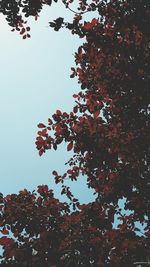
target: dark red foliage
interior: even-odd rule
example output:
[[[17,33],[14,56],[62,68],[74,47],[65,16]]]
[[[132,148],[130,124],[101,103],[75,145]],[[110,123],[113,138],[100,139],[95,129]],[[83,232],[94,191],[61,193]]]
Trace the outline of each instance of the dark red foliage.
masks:
[[[67,142],[67,151],[72,151],[73,155],[67,163],[69,168],[63,175],[59,175],[57,171],[53,171],[55,182],[62,184],[62,194],[66,194],[70,202],[69,204],[61,203],[53,197],[53,192],[46,186],[39,186],[37,193],[31,193],[25,190],[16,195],[1,197],[1,230],[2,236],[0,243],[4,249],[3,259],[0,266],[12,266],[16,267],[23,266],[56,267],[60,266],[113,267],[132,267],[134,262],[145,261],[150,257],[150,230],[149,226],[150,212],[150,151],[149,112],[150,102],[149,82],[150,36],[148,27],[150,20],[150,5],[149,0],[104,0],[78,1],[79,6],[76,12],[71,7],[72,0],[68,1],[63,0],[64,5],[75,14],[72,22],[65,22],[63,18],[58,18],[49,25],[57,31],[64,26],[73,33],[84,39],[84,43],[79,48],[75,55],[75,62],[76,66],[71,68],[71,78],[77,77],[82,91],[74,95],[75,105],[72,111],[68,113],[57,110],[49,120],[47,125],[41,123],[37,126],[40,128],[36,141],[36,145],[40,155],[51,149],[56,150],[62,142]],[[86,176],[89,188],[93,188],[96,196],[95,202],[80,206],[79,200],[74,197],[69,187],[65,183],[66,178],[76,180],[82,176]],[[88,21],[83,21],[84,13],[94,11],[94,18]],[[119,203],[121,199],[125,201],[124,213],[120,210]],[[41,2],[36,14],[41,10],[43,4],[52,4],[46,1]],[[137,227],[137,222],[144,226],[143,234],[140,230],[141,226]],[[116,216],[119,221],[119,226],[114,226]],[[127,210],[131,210],[128,216]]]

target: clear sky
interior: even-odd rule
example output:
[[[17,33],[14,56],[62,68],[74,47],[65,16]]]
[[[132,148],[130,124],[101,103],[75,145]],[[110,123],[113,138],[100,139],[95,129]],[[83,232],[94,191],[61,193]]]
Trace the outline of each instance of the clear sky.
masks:
[[[54,169],[58,170],[62,175],[65,170],[64,164],[69,158],[69,154],[65,150],[66,145],[64,144],[56,151],[48,151],[44,156],[39,157],[38,152],[35,147],[35,140],[37,132],[37,124],[40,122],[47,122],[47,118],[51,116],[57,108],[69,112],[73,105],[73,101],[72,94],[80,90],[77,80],[70,79],[70,69],[74,64],[74,54],[81,42],[84,42],[66,30],[55,32],[48,26],[48,22],[60,16],[72,17],[72,14],[61,5],[57,3],[43,10],[38,21],[30,20],[29,24],[31,27],[31,39],[23,40],[18,33],[11,32],[11,31],[1,14],[0,19],[0,79],[0,174],[0,191],[5,194],[14,193],[24,188],[34,190],[40,184],[47,184],[55,190],[55,197],[60,197],[60,189],[54,183],[51,173]],[[92,193],[87,187],[84,180],[81,176],[79,183],[74,182],[71,187],[78,197],[80,195],[81,202],[90,202],[93,198]]]

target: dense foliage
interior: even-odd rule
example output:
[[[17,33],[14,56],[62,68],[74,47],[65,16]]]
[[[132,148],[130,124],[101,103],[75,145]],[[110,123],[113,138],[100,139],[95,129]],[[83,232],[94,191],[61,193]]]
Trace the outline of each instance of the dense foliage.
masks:
[[[68,162],[68,171],[61,175],[53,171],[55,182],[62,184],[62,194],[66,194],[69,199],[70,204],[60,202],[54,198],[53,193],[47,186],[39,186],[37,193],[24,190],[17,195],[1,196],[1,233],[0,244],[4,247],[4,252],[0,266],[11,266],[15,267],[24,266],[48,267],[61,266],[128,267],[133,266],[133,262],[147,260],[150,256],[150,227],[149,223],[150,215],[150,183],[149,172],[150,168],[149,99],[149,82],[150,76],[149,69],[150,39],[148,25],[150,21],[150,2],[146,0],[79,1],[77,11],[72,10],[71,6],[73,1],[63,1],[64,5],[75,14],[72,22],[65,22],[64,18],[58,18],[49,25],[57,31],[64,27],[84,40],[75,55],[75,65],[72,69],[71,78],[77,77],[81,87],[81,91],[73,96],[75,100],[75,105],[70,113],[58,110],[48,120],[48,124],[39,123],[39,128],[36,145],[40,155],[51,149],[56,149],[64,140],[67,144],[67,151],[72,150],[73,155]],[[24,38],[29,37],[25,32],[29,30],[19,12],[23,11],[26,17],[31,15],[37,17],[44,4],[51,5],[51,1],[40,1],[31,1],[1,1],[0,10],[6,15],[10,24],[14,29],[18,29]],[[94,202],[82,206],[65,183],[66,178],[75,180],[84,175],[87,179],[87,185],[95,190],[96,198]],[[119,203],[120,198],[125,200],[124,213],[120,210]],[[87,12],[93,12],[93,19],[89,21],[84,20]],[[114,222],[117,215],[120,224],[115,229]],[[141,226],[136,225],[143,225],[145,229],[141,233]]]

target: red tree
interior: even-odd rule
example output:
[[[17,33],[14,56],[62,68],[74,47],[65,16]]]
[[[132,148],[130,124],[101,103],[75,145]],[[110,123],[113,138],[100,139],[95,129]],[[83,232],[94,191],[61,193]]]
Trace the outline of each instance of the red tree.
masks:
[[[149,256],[149,234],[150,200],[149,193],[150,186],[149,171],[150,167],[149,140],[149,67],[149,31],[147,27],[150,18],[149,1],[143,0],[122,0],[99,1],[79,1],[79,6],[72,22],[65,22],[63,18],[59,18],[49,24],[57,31],[62,27],[66,27],[74,34],[85,40],[75,55],[76,66],[72,68],[71,78],[77,76],[82,91],[75,95],[75,105],[72,111],[68,113],[58,110],[48,121],[48,125],[40,123],[36,145],[40,155],[49,149],[56,149],[62,141],[66,142],[68,151],[72,150],[74,154],[68,162],[68,171],[61,176],[54,170],[55,183],[62,183],[62,194],[66,194],[73,206],[74,212],[70,211],[68,205],[53,198],[51,191],[46,186],[38,188],[38,194],[43,193],[42,197],[30,192],[24,191],[18,195],[2,198],[1,213],[1,220],[2,234],[7,236],[9,228],[15,238],[2,236],[0,243],[5,249],[2,266],[19,266],[23,260],[25,266],[110,266],[114,267],[132,266],[135,261],[146,260]],[[64,182],[66,177],[72,180],[76,180],[83,175],[87,176],[87,185],[94,189],[96,194],[96,200],[86,205],[81,205]],[[28,199],[24,212],[30,218],[24,225],[24,220],[17,209],[18,202],[24,203]],[[125,199],[125,210],[131,210],[130,215],[123,215],[119,207],[119,199]],[[84,13],[94,11],[94,18],[90,21],[83,21]],[[52,227],[50,206],[55,210],[52,216],[57,223]],[[33,229],[33,222],[36,211],[40,220],[34,223],[38,228]],[[137,221],[145,226],[144,233],[140,233],[140,227],[137,229]],[[115,230],[114,225],[115,216],[119,217],[120,223]],[[62,1],[70,11],[72,1]],[[30,251],[30,257],[25,259],[29,249],[37,252],[35,256]],[[51,4],[51,2],[41,2],[41,9],[43,4]],[[14,235],[19,226],[21,231]],[[44,242],[42,238],[43,230],[45,233]],[[40,197],[43,204],[38,205]],[[41,10],[37,8],[37,13],[32,15],[36,15]],[[49,134],[54,131],[53,137]],[[22,248],[26,250],[22,254]]]

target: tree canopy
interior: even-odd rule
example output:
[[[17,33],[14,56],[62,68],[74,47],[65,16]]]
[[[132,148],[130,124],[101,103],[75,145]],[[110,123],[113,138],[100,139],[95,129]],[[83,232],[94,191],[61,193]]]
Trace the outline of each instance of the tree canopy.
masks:
[[[2,236],[0,239],[0,243],[4,250],[0,266],[10,266],[17,267],[22,266],[51,267],[68,266],[111,267],[128,267],[133,266],[134,262],[145,261],[150,257],[150,227],[149,223],[150,215],[150,178],[149,174],[150,168],[149,99],[150,95],[149,88],[150,75],[149,70],[150,39],[148,26],[150,19],[150,2],[146,0],[104,0],[78,1],[77,11],[72,9],[73,0],[67,1],[63,0],[64,6],[75,14],[72,22],[65,21],[65,18],[58,18],[48,24],[57,31],[62,28],[67,28],[71,33],[83,38],[83,43],[75,54],[75,66],[71,68],[71,78],[77,77],[81,90],[78,94],[74,94],[75,105],[69,113],[58,109],[48,121],[46,125],[42,123],[38,124],[39,131],[35,143],[40,155],[51,149],[56,150],[62,142],[67,142],[67,151],[72,151],[73,155],[67,163],[69,169],[63,174],[58,174],[57,170],[53,171],[55,182],[62,184],[62,191],[69,199],[69,203],[62,203],[54,197],[52,190],[47,185],[39,186],[36,193],[23,190],[18,194],[13,194],[5,197],[1,195],[1,209],[0,224]],[[37,18],[44,5],[51,5],[52,1],[5,1],[0,2],[0,11],[4,14],[13,30],[18,30],[24,39],[30,37],[29,32],[30,28],[26,24],[25,17],[32,16]],[[87,204],[81,205],[79,200],[73,195],[65,179],[76,180],[82,176],[86,176],[89,189],[93,187],[96,197],[94,202]],[[118,207],[121,199],[125,199],[124,212]],[[93,19],[85,21],[87,12],[93,12]],[[117,216],[119,222],[116,228],[113,224]],[[144,226],[143,233],[139,224]]]

